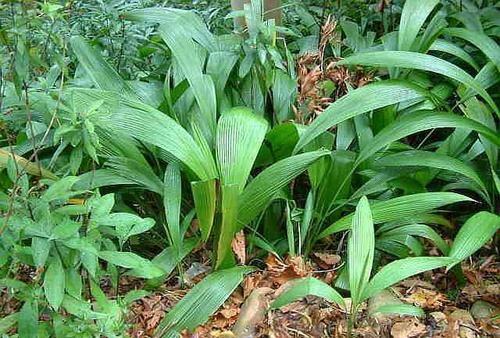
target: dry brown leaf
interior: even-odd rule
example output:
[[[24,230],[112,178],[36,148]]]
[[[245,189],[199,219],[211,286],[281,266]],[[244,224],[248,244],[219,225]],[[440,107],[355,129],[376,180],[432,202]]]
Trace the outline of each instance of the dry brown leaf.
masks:
[[[412,318],[406,321],[394,324],[391,330],[391,336],[394,338],[406,338],[421,337],[425,335],[427,331],[426,330],[426,326],[417,320],[418,319]]]
[[[239,230],[241,231],[237,232],[231,243],[232,249],[236,257],[239,264],[245,264],[246,262],[246,251],[245,236],[243,230]]]
[[[339,255],[328,253],[315,253],[313,254],[317,259],[314,261],[323,269],[330,269],[341,261],[341,257]]]

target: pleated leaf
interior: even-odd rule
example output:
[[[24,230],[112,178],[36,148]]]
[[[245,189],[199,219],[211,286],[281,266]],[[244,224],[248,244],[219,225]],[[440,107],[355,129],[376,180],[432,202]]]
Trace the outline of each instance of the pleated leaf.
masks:
[[[210,180],[193,182],[191,184],[193,196],[197,217],[198,218],[203,241],[207,240],[210,234],[213,225],[216,208],[217,197],[216,190],[216,182],[214,178]]]
[[[394,314],[412,316],[421,317],[425,316],[424,311],[420,308],[413,305],[407,304],[390,304],[386,305],[382,305],[375,309],[371,314]]]
[[[302,134],[293,152],[296,153],[314,139],[330,128],[342,122],[361,114],[390,105],[411,100],[422,99],[428,94],[424,90],[408,82],[388,80],[370,84],[351,91],[346,95],[333,103],[318,116],[311,125],[309,125]]]
[[[240,192],[243,190],[260,148],[266,134],[268,125],[266,121],[262,118],[253,113],[250,109],[244,108],[235,108],[223,114],[220,118],[218,124],[216,142],[216,154],[220,175],[221,185],[236,185]]]
[[[475,81],[473,77],[457,66],[451,63],[430,55],[419,53],[403,51],[379,51],[377,52],[369,52],[356,54],[346,58],[337,63],[340,65],[359,65],[383,67],[395,67],[415,69],[436,73],[455,80],[463,84],[472,88],[483,97],[494,110],[498,113],[498,108],[490,96],[480,84]]]
[[[390,239],[393,237],[397,237],[402,235],[407,236],[417,236],[425,238],[431,240],[439,249],[444,255],[448,255],[450,249],[449,246],[436,231],[427,225],[423,224],[408,224],[390,230],[382,233],[377,239]]]
[[[221,186],[222,201],[221,202],[221,211],[222,217],[221,224],[217,240],[217,248],[215,269],[228,268],[235,265],[234,257],[233,257],[231,244],[238,227],[237,221],[238,203],[240,193],[237,185],[233,184],[231,185],[225,185]]]
[[[261,213],[276,194],[292,180],[306,170],[317,159],[330,153],[330,151],[317,151],[309,152],[289,157],[277,162],[264,170],[249,183],[243,192],[240,198],[238,220],[240,224],[240,228],[250,222]]]
[[[455,259],[455,263],[448,266],[449,269],[455,264],[465,259],[470,256],[483,246],[489,239],[491,239],[500,228],[500,216],[494,214],[486,211],[482,211],[470,217],[460,229],[452,245],[449,255],[449,257]]]
[[[230,269],[222,270],[212,273],[194,287],[169,311],[156,329],[154,337],[178,337],[181,331],[185,329],[191,330],[206,322],[211,315],[221,306],[234,290],[241,282],[245,274],[250,273],[253,269],[249,267],[235,267]]]
[[[430,50],[440,51],[457,57],[461,59],[466,62],[476,70],[479,71],[479,67],[475,61],[470,55],[457,45],[450,42],[446,40],[440,39],[436,39],[430,47]]]
[[[474,201],[466,196],[450,192],[430,192],[428,193],[421,193],[403,196],[372,204],[371,209],[374,223],[377,224],[399,220],[403,220],[412,216],[417,216],[428,212],[434,209],[450,204],[467,201],[469,202]],[[334,223],[321,232],[319,236],[321,238],[337,232],[349,229],[352,223],[353,213],[342,218],[338,221]]]
[[[348,263],[349,283],[353,305],[355,307],[360,303],[362,295],[368,283],[372,268],[375,249],[375,242],[374,227],[369,202],[364,195],[360,200],[356,208],[352,223],[347,247]]]
[[[291,284],[290,287],[283,292],[271,303],[270,308],[273,309],[278,309],[304,297],[309,296],[314,296],[323,298],[328,301],[342,306],[343,308],[345,304],[342,296],[332,287],[322,281],[312,277],[307,277],[294,280]]]
[[[163,200],[170,241],[175,253],[176,251],[179,256],[182,244],[182,237],[180,227],[180,223],[181,201],[182,197],[181,178],[180,170],[177,164],[171,163],[166,168],[164,176],[164,189]]]

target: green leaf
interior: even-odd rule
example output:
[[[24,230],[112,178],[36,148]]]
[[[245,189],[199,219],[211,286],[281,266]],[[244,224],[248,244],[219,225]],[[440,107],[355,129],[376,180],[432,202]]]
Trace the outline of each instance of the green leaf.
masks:
[[[412,316],[421,317],[425,316],[424,311],[420,308],[413,305],[407,304],[391,304],[387,305],[382,305],[375,309],[371,314],[395,314]]]
[[[424,90],[412,84],[402,81],[382,81],[367,85],[351,91],[349,93],[333,103],[313,121],[302,134],[293,152],[296,153],[314,139],[332,127],[355,116],[390,105],[411,100],[422,99],[428,94]]]
[[[382,290],[395,284],[404,279],[420,273],[447,265],[455,261],[455,259],[447,257],[411,257],[394,261],[384,266],[370,281],[362,296],[361,301],[371,297]]]
[[[180,251],[182,243],[182,237],[180,227],[180,217],[182,193],[180,169],[177,164],[169,164],[165,170],[164,179],[164,188],[163,201],[168,229],[168,235],[172,246],[176,252]]]
[[[216,195],[216,183],[215,179],[210,179],[212,180],[193,182],[191,183],[193,196],[197,217],[198,218],[203,241],[207,241],[211,231],[215,216],[217,196]]]
[[[199,238],[195,237],[187,239],[182,244],[180,253],[176,253],[171,245],[165,249],[152,259],[152,262],[158,267],[164,271],[164,275],[168,275],[172,272],[176,265],[178,265],[186,255],[190,253],[199,243]],[[130,274],[134,274],[133,269]]]
[[[70,237],[73,237],[78,231],[82,225],[82,223],[73,221],[71,220],[67,220],[67,221],[60,224],[55,227],[52,232],[51,239],[55,239],[59,240],[66,239]]]
[[[479,83],[475,81],[473,77],[457,66],[451,63],[430,55],[419,53],[403,51],[381,51],[377,52],[369,52],[356,54],[346,58],[337,63],[339,65],[359,65],[383,67],[395,67],[415,69],[437,73],[455,80],[467,86],[472,88],[483,97],[494,110],[498,113],[498,109],[495,103],[486,91]]]
[[[152,278],[159,277],[163,275],[163,271],[148,260],[141,257],[133,253],[129,252],[105,251],[100,251],[98,255],[101,259],[105,260],[112,264],[122,267],[135,270],[135,274],[144,278]]]
[[[83,37],[79,36],[73,36],[70,40],[71,45],[79,61],[95,84],[100,88],[104,90],[108,90],[116,92],[135,99],[138,98],[132,89],[108,63],[104,59],[100,53],[95,50],[87,43]]]
[[[32,175],[39,176],[49,179],[56,180],[58,179],[56,175],[34,163],[29,161],[22,157],[11,153],[3,149],[0,149],[0,169],[6,168],[10,158],[11,159],[14,158],[21,172],[25,172]]]
[[[43,201],[50,202],[57,199],[65,198],[68,194],[72,187],[79,178],[74,176],[67,176],[60,180],[53,183],[44,193],[41,198]]]
[[[347,249],[348,262],[349,282],[353,307],[355,308],[361,303],[361,298],[370,278],[373,262],[375,247],[375,242],[374,227],[369,203],[367,198],[364,195],[360,200],[357,205],[352,223]]]
[[[371,209],[374,223],[376,224],[405,219],[412,216],[416,216],[446,205],[465,201],[472,202],[473,200],[468,197],[456,193],[448,192],[431,192],[429,193],[421,193],[403,196],[372,204]],[[350,214],[342,218],[322,231],[318,238],[322,238],[334,233],[346,230],[350,228],[353,216],[354,215]]]
[[[355,164],[358,165],[383,148],[393,142],[409,135],[426,130],[438,128],[454,128],[469,129],[477,131],[486,137],[495,144],[500,146],[500,135],[482,124],[467,118],[449,113],[439,113],[432,111],[421,111],[410,114],[399,119],[386,127],[375,136],[372,141],[360,152]]]
[[[401,51],[411,51],[420,29],[429,15],[437,4],[439,3],[439,0],[406,0],[401,15],[398,37],[398,49]]]
[[[219,308],[232,293],[240,283],[245,275],[254,269],[247,267],[235,267],[230,269],[217,271],[209,275],[189,291],[166,315],[159,325],[155,332],[154,337],[177,337],[183,329],[187,329],[191,330],[206,322],[210,316]]]
[[[18,322],[19,313],[12,313],[0,319],[0,334],[4,334],[13,326]]]
[[[120,109],[113,114],[110,118],[110,123],[126,134],[139,140],[159,147],[166,151],[186,165],[193,173],[203,180],[218,177],[214,159],[202,150],[188,132],[172,119],[167,116],[163,113],[147,105],[124,99]]]
[[[65,283],[65,272],[60,259],[59,256],[54,256],[50,262],[48,267],[45,273],[43,286],[46,298],[48,302],[54,310],[58,310],[62,302],[64,297]]]
[[[446,40],[440,39],[436,39],[430,47],[430,50],[440,51],[457,57],[468,63],[470,65],[476,70],[479,71],[479,67],[473,58],[466,52],[461,48],[454,44]]]
[[[406,224],[408,225],[399,226],[384,232],[380,235],[380,239],[388,240],[394,237],[403,236],[417,236],[425,238],[431,240],[439,249],[444,255],[448,255],[450,249],[448,244],[444,241],[438,233],[430,227],[424,224]]]
[[[19,313],[18,319],[18,323],[17,332],[20,338],[29,338],[38,337],[38,325],[39,321],[38,302],[35,300],[28,299],[23,305]]]
[[[305,277],[307,278],[302,278],[292,281],[290,286],[284,291],[271,303],[270,308],[273,309],[278,309],[304,297],[311,295],[323,298],[332,303],[345,307],[344,301],[341,295],[332,287],[322,281],[312,277]]]
[[[232,252],[231,242],[238,228],[237,219],[239,196],[239,189],[238,185],[234,184],[232,185],[225,185],[221,186],[221,192],[222,196],[221,209],[222,218],[219,235],[218,234],[216,260],[215,269],[222,269],[230,267],[235,264]]]
[[[172,54],[190,85],[203,118],[202,127],[207,129],[208,136],[207,140],[209,144],[213,144],[213,137],[215,133],[216,121],[216,112],[217,108],[215,88],[213,80],[209,75],[203,74],[203,66],[201,60],[194,51],[196,50],[196,45],[186,32],[180,29],[172,29],[172,26],[165,24],[160,24],[159,31],[161,36],[171,50]]]
[[[34,262],[37,267],[41,267],[44,266],[49,254],[51,246],[51,242],[46,238],[36,236],[32,238],[31,247]]]
[[[487,241],[491,239],[500,228],[500,216],[484,211],[477,213],[470,217],[460,229],[452,245],[449,256],[455,260],[453,264],[448,265],[448,270],[454,265],[472,255],[484,245]]]
[[[268,128],[268,124],[263,118],[256,115],[250,109],[244,108],[235,108],[223,114],[220,118],[218,124],[216,140],[216,154],[220,175],[221,185],[236,185],[240,193],[243,190]]]
[[[67,294],[79,299],[81,296],[83,284],[82,281],[82,277],[79,270],[73,267],[71,267],[66,269],[65,282],[65,286]]]
[[[375,165],[378,165],[388,167],[413,166],[421,166],[447,170],[458,173],[470,179],[474,182],[485,192],[487,192],[486,187],[481,179],[474,169],[460,160],[453,157],[438,153],[418,150],[410,150],[382,157],[375,162]]]
[[[264,170],[249,183],[241,195],[238,214],[238,220],[240,227],[246,225],[261,213],[276,194],[292,180],[306,170],[317,159],[330,153],[328,150],[317,151],[309,152],[289,157],[277,162]]]
[[[475,32],[464,28],[447,28],[443,30],[443,34],[453,36],[467,41],[474,45],[490,59],[496,66],[500,71],[500,46],[491,38],[484,34],[479,32]]]

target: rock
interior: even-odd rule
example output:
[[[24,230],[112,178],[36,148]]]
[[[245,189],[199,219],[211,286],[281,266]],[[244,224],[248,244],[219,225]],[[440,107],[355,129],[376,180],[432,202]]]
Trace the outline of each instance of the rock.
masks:
[[[491,318],[493,314],[497,314],[499,312],[499,308],[496,306],[492,304],[485,301],[479,300],[473,304],[471,308],[470,313],[474,319],[478,320],[479,319],[487,319]]]
[[[236,337],[241,338],[252,338],[256,337],[256,329],[257,324],[263,321],[269,305],[266,295],[274,291],[273,290],[265,287],[261,287],[252,291],[241,308],[239,317],[232,330]]]
[[[448,322],[447,318],[445,314],[441,312],[432,312],[428,314],[428,317],[429,321],[433,328],[440,330],[445,330],[447,326]]]
[[[478,337],[476,333],[474,320],[471,315],[467,310],[459,309],[451,313],[449,316],[450,323],[452,327],[458,328],[458,332],[454,332],[455,335],[461,338],[474,338]]]
[[[376,312],[379,307],[386,305],[398,305],[404,303],[396,297],[391,291],[387,290],[382,290],[374,296],[369,299],[368,304],[368,313],[374,318],[378,320],[385,321],[398,316],[397,314],[384,314]]]

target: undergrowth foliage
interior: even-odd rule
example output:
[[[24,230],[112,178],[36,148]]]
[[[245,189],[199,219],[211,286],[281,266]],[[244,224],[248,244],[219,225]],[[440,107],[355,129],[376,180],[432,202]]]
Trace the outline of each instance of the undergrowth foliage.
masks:
[[[464,279],[460,264],[494,237],[500,227],[498,145],[500,58],[498,8],[486,1],[450,1],[428,0],[382,1],[377,5],[334,4],[323,8],[304,2],[283,4],[283,22],[270,19],[261,0],[251,0],[241,10],[231,11],[229,3],[199,4],[195,11],[182,2],[124,1],[13,2],[1,5],[0,52],[0,109],[2,113],[0,160],[0,294],[16,304],[15,311],[0,320],[0,334],[17,332],[19,337],[117,337],[125,335],[127,306],[176,275],[182,282],[184,262],[193,250],[202,246],[211,252],[212,272],[174,306],[159,325],[156,336],[177,337],[181,331],[201,325],[218,309],[254,267],[233,252],[236,233],[246,238],[245,257],[308,256],[316,250],[337,248],[345,263],[332,286],[311,277],[297,280],[270,305],[274,309],[311,294],[348,308],[351,330],[360,304],[408,276],[443,267],[461,283]],[[122,293],[119,286],[124,275],[148,280],[144,289]],[[399,305],[379,311],[423,315],[420,308]],[[439,250],[440,257],[428,253],[429,243]]]

